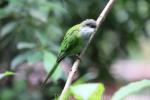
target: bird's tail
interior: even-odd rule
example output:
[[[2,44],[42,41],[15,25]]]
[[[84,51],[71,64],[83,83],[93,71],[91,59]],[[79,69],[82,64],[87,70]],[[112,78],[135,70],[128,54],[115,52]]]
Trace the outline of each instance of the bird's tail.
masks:
[[[58,66],[58,64],[59,64],[61,60],[57,60],[55,64],[53,66],[51,70],[48,74],[41,86],[41,89],[44,87],[48,80],[52,75],[55,71]]]

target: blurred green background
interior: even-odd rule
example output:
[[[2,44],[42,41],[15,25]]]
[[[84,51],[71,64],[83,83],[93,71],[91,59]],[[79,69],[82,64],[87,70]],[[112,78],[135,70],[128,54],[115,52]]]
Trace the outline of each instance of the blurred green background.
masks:
[[[86,19],[89,18],[97,19],[100,13],[108,2],[108,0],[0,0],[0,74],[8,70],[14,71],[17,75],[6,77],[0,80],[0,100],[43,100],[51,99],[59,95],[64,85],[74,59],[70,58],[66,59],[62,62],[50,81],[47,85],[48,88],[41,92],[39,89],[39,87],[46,75],[46,71],[48,72],[50,68],[48,67],[52,66],[56,59],[60,44],[67,29],[76,24],[77,24]],[[149,78],[150,80],[150,65],[149,61],[150,57],[150,39],[149,41],[150,33],[150,0],[116,0],[115,4],[103,23],[99,29],[95,37],[84,56],[79,68],[77,74],[75,81],[80,83],[91,82],[103,82],[106,88],[112,87],[111,93],[104,93],[107,95],[112,95],[116,88],[124,84],[138,80]]]

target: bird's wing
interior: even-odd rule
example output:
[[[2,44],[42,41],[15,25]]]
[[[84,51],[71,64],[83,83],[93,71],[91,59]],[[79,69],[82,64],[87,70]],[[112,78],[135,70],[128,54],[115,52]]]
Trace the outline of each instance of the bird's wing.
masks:
[[[65,36],[62,42],[59,55],[58,57],[59,59],[63,59],[65,56],[70,55],[71,51],[73,51],[73,48],[74,50],[79,43],[79,37],[78,39],[77,35],[79,31],[79,29],[75,29],[79,27],[75,26],[73,27],[69,30],[68,31]]]

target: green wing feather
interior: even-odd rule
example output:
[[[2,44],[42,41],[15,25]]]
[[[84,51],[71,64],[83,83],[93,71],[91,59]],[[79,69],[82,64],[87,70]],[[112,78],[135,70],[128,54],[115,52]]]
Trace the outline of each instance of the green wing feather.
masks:
[[[58,58],[62,59],[63,58],[69,55],[71,55],[75,54],[79,52],[79,47],[81,40],[79,34],[80,36],[79,31],[80,25],[76,25],[69,30],[67,32],[61,44],[60,52]]]

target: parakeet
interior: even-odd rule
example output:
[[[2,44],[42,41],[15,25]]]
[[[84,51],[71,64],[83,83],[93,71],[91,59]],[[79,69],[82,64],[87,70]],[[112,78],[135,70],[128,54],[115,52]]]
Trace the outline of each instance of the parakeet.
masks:
[[[97,26],[96,21],[92,19],[86,19],[85,21],[81,22],[81,23],[74,26],[69,29],[65,35],[63,40],[61,44],[60,50],[55,64],[54,65],[52,69],[48,74],[42,85],[42,88],[46,83],[48,79],[49,79],[56,69],[58,65],[66,56],[75,55],[79,54],[80,53],[87,42],[92,33],[94,32]]]

